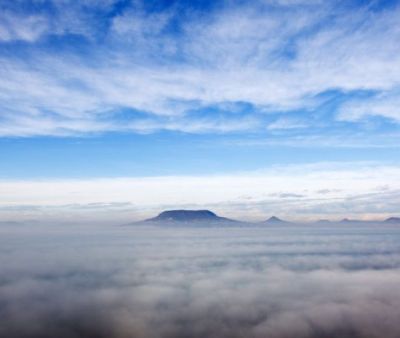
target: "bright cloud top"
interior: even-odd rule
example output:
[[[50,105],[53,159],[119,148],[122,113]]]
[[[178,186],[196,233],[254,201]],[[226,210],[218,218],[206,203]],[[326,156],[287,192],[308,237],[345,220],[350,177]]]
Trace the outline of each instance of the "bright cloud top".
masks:
[[[321,135],[328,128],[342,135],[349,126],[361,133],[378,133],[389,129],[397,132],[400,115],[398,111],[400,76],[399,30],[400,8],[394,3],[369,3],[305,1],[267,1],[204,3],[200,6],[180,1],[168,5],[160,3],[105,1],[15,1],[4,4],[0,19],[0,136],[71,135],[117,131],[147,133],[163,130],[197,133],[290,132],[294,130]]]
[[[0,227],[1,257],[0,310],[2,314],[0,334],[6,337],[105,337],[114,338],[143,337],[193,338],[197,337],[312,338],[397,338],[400,334],[398,319],[400,315],[400,252],[398,227],[339,227],[335,228],[313,227],[276,228],[190,229],[85,226],[73,227]]]

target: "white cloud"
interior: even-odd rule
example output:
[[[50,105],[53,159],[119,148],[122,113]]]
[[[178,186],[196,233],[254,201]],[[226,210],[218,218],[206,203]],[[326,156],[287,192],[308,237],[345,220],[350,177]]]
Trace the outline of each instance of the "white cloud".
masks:
[[[396,207],[400,201],[400,169],[396,166],[385,166],[369,163],[349,163],[345,164],[328,163],[324,164],[302,165],[272,168],[264,171],[227,175],[201,176],[177,176],[155,177],[39,180],[14,180],[0,181],[0,205],[2,218],[8,220],[21,218],[25,219],[40,218],[61,219],[60,214],[71,220],[78,219],[107,220],[120,223],[150,215],[167,208],[209,208],[231,217],[261,219],[274,214],[298,219],[354,217],[373,218],[382,218],[397,212]],[[75,209],[74,205],[99,207],[91,212],[82,208]],[[124,203],[122,209],[115,210],[115,203]],[[382,191],[381,186],[390,186],[389,190]],[[112,209],[106,207],[111,202]],[[321,191],[325,192],[321,198]]]
[[[307,124],[302,121],[286,118],[281,118],[269,124],[267,127],[268,130],[281,130],[294,129],[298,129],[307,128],[308,126]]]
[[[107,337],[111,338],[190,337],[318,338],[322,337],[341,338],[398,338],[400,334],[398,319],[400,315],[400,256],[398,243],[399,229],[392,227],[295,227],[280,229],[246,227],[229,229],[111,227],[85,225],[62,227],[52,226],[1,226],[0,287],[1,334],[6,337]]]
[[[17,15],[6,11],[2,11],[0,15],[0,42],[7,42],[15,40],[21,40],[29,42],[34,42],[40,38],[45,32],[48,32],[48,23],[47,18],[41,15]]]
[[[40,51],[33,53],[28,60],[18,61],[3,56],[0,82],[1,94],[0,99],[2,123],[1,136],[60,135],[99,131],[111,131],[125,129],[125,123],[119,123],[114,113],[124,108],[142,111],[149,117],[144,121],[131,116],[133,125],[148,124],[157,125],[157,129],[171,129],[170,119],[147,121],[155,116],[175,116],[172,124],[182,131],[193,132],[242,130],[209,121],[213,128],[179,128],[190,124],[197,125],[205,123],[192,115],[192,111],[209,106],[246,102],[255,107],[253,129],[264,128],[263,114],[312,107],[323,99],[313,97],[327,90],[335,89],[340,91],[367,90],[388,91],[400,85],[400,55],[397,42],[400,36],[397,23],[400,13],[398,8],[373,13],[361,8],[348,13],[318,2],[309,6],[301,5],[285,6],[267,10],[259,4],[224,7],[206,17],[188,16],[182,19],[182,33],[174,35],[163,31],[166,23],[178,14],[174,8],[156,18],[139,10],[130,10],[114,18],[111,28],[101,45],[94,44],[90,55],[68,54],[60,56]],[[72,33],[93,36],[96,24],[87,18],[71,14],[80,24],[58,22],[57,34]],[[81,7],[71,6],[70,11],[81,13]],[[373,114],[389,114],[377,108]],[[33,41],[41,34],[33,32]],[[232,126],[235,120],[230,123],[227,116],[224,121]]]
[[[384,117],[390,119],[394,121],[400,122],[400,96],[396,91],[392,93],[385,93],[368,98],[364,99],[352,100],[348,102],[341,107],[340,112],[338,118],[345,121],[357,121],[370,116],[379,116]]]
[[[139,10],[132,10],[124,12],[122,15],[116,16],[113,20],[111,30],[124,39],[128,38],[128,41],[124,41],[129,43],[129,39],[140,39],[153,38],[161,33],[161,32],[168,23],[171,17],[170,13],[164,12],[153,14],[147,14]]]

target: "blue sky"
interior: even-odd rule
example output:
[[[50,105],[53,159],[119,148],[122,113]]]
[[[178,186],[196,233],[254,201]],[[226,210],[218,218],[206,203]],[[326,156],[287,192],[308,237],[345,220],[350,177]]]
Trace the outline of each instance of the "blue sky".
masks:
[[[343,204],[346,199],[368,193],[353,183],[361,169],[374,174],[379,183],[367,178],[364,184],[369,193],[378,194],[385,185],[397,197],[397,173],[400,169],[400,43],[400,4],[396,1],[331,1],[309,0],[211,1],[17,0],[0,2],[0,188],[5,191],[13,184],[52,182],[76,182],[75,190],[83,189],[84,182],[98,180],[98,184],[115,184],[108,180],[174,177],[177,187],[188,177],[196,179],[239,177],[253,178],[261,174],[270,175],[278,168],[292,168],[289,178],[304,173],[292,187],[265,187],[265,194],[274,199],[283,215],[291,216],[284,194],[303,195],[308,183],[316,188],[307,197],[315,200],[317,190],[332,189],[336,177],[332,174],[328,189],[325,181],[308,182],[306,177],[322,170],[348,179],[346,185],[355,187],[330,197]],[[274,211],[265,206],[271,202],[257,195],[257,188],[242,187],[256,202],[237,202],[237,192],[215,201],[212,207],[227,213],[240,209],[239,216],[251,213],[262,218]],[[0,208],[4,218],[15,218],[10,209],[36,205],[65,207],[71,204],[67,197],[53,198],[51,191],[39,203],[22,188],[17,198],[3,193]],[[108,200],[93,192],[92,197],[75,203],[127,203],[130,208],[152,212],[170,204],[166,198],[142,205],[136,201],[133,190]],[[373,212],[367,212],[365,202],[357,202],[357,208],[341,208],[336,215],[379,217],[395,214],[396,210],[382,206]],[[204,207],[209,205],[189,188],[175,204]],[[337,209],[331,206],[308,211],[299,206],[295,211],[297,217],[318,217]],[[152,194],[163,196],[163,191],[148,187]],[[216,195],[212,187],[205,187],[206,195]],[[388,169],[392,176],[380,177]],[[36,213],[25,217],[37,218]]]

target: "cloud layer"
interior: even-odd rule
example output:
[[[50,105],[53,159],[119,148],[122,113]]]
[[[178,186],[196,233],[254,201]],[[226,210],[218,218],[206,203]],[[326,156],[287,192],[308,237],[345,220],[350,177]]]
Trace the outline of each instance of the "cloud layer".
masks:
[[[118,227],[12,227],[1,226],[0,312],[2,316],[0,335],[11,337],[205,337],[244,337],[356,338],[399,337],[400,300],[399,295],[400,270],[399,229],[386,227],[343,228],[229,229],[165,229]]]

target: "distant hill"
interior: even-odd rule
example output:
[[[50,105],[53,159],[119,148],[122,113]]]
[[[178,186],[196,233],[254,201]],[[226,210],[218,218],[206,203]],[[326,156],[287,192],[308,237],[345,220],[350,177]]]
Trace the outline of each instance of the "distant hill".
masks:
[[[331,220],[327,219],[320,219],[314,222],[317,224],[331,224],[332,222]]]
[[[220,223],[236,223],[237,221],[227,218],[218,216],[213,212],[209,210],[168,210],[162,212],[156,217],[145,220],[144,222],[159,223]]]
[[[24,223],[15,221],[0,221],[0,226],[17,226],[24,225]]]
[[[337,223],[344,224],[358,224],[362,225],[363,224],[380,223],[380,221],[371,221],[367,220],[351,219],[345,218],[340,221]]]
[[[290,224],[290,222],[283,220],[275,216],[273,216],[271,217],[265,221],[261,222],[264,224],[273,225],[279,225]]]
[[[361,225],[374,225],[395,224],[399,224],[400,226],[400,217],[391,217],[384,220],[369,220],[351,219],[345,218],[338,222],[336,222],[336,224]]]
[[[393,223],[398,224],[396,223],[400,224],[400,217],[391,217],[387,219],[383,222],[388,223]]]

